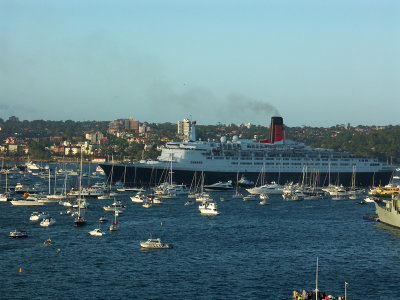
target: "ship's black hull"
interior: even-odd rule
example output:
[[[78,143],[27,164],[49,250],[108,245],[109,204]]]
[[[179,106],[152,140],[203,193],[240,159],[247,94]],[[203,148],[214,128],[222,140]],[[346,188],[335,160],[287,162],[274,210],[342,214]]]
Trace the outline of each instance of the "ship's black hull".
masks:
[[[154,186],[164,181],[168,171],[162,169],[150,168],[139,166],[128,166],[116,164],[106,164],[99,164],[103,169],[109,181],[116,182],[121,181],[127,186]],[[390,180],[392,176],[392,171],[386,171],[384,172],[358,172],[356,175],[356,186],[386,185]],[[265,181],[270,182],[274,181],[280,184],[291,182],[297,183],[303,181],[303,173],[279,172],[281,173],[265,172]],[[235,186],[238,176],[237,172],[221,172],[211,171],[213,172],[204,171],[204,184],[212,184],[221,181],[225,182],[231,179]],[[191,184],[196,173],[197,181],[200,177],[202,172],[189,170],[178,170],[173,170],[173,181],[179,184]],[[336,173],[330,175],[330,184],[341,184],[344,186],[350,186],[352,179],[352,171],[345,173]],[[318,186],[324,186],[329,184],[329,177],[328,173],[320,173],[318,177]],[[243,175],[248,179],[256,182],[259,176],[259,172],[248,172],[244,173],[240,173],[239,176]],[[306,183],[314,182],[314,179],[310,178],[313,174],[309,173],[305,179]]]

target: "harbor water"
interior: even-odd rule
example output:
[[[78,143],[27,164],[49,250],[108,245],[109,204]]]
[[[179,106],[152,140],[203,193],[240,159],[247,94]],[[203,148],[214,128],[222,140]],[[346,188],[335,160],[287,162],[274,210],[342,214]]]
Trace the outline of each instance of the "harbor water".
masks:
[[[359,205],[353,200],[283,201],[280,196],[272,196],[263,207],[256,201],[245,202],[240,199],[232,199],[233,192],[215,192],[214,196],[221,214],[214,217],[200,215],[197,202],[185,207],[186,197],[175,199],[164,199],[162,205],[145,209],[139,204],[130,202],[131,193],[121,193],[115,197],[128,207],[119,218],[120,229],[114,233],[107,230],[113,219],[113,213],[104,211],[102,206],[111,205],[113,200],[88,199],[90,205],[85,214],[88,224],[80,228],[73,227],[73,218],[65,213],[66,208],[57,204],[40,207],[14,207],[8,202],[0,203],[0,242],[1,260],[0,291],[2,299],[94,299],[136,299],[291,299],[294,290],[311,290],[315,288],[316,265],[317,256],[319,260],[318,288],[334,296],[344,295],[345,281],[349,284],[347,290],[348,299],[399,299],[397,292],[400,257],[400,230],[378,223],[364,221],[362,216],[374,214],[374,204]],[[45,229],[28,219],[32,211],[48,211],[58,223]],[[174,248],[154,251],[141,251],[139,243],[151,237],[160,238],[162,242],[173,244]],[[87,232],[99,226],[98,219],[105,215],[109,221],[101,225],[106,234],[101,237],[92,237]],[[24,228],[30,237],[24,239],[8,239],[8,233],[16,228]],[[44,245],[44,241],[50,237],[51,245]]]

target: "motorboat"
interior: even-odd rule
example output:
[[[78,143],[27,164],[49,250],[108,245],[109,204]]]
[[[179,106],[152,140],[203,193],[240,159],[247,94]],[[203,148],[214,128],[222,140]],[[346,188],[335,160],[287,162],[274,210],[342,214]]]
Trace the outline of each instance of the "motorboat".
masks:
[[[202,193],[197,195],[196,198],[196,202],[200,202],[209,201],[207,202],[213,201],[213,200],[209,194],[204,192]]]
[[[199,205],[199,209],[201,214],[206,215],[216,215],[220,214],[217,210],[217,204],[213,202],[203,202],[203,203]]]
[[[29,219],[31,221],[38,221],[43,219],[44,218],[49,217],[48,213],[46,212],[32,212],[32,213]]]
[[[164,182],[164,183],[156,187],[154,193],[159,195],[164,198],[176,198],[180,196],[187,195],[189,194],[189,189],[184,185],[180,185],[173,183]]]
[[[121,203],[123,202],[119,201],[114,201],[113,205],[105,206],[102,208],[106,211],[113,211],[117,210],[121,212],[127,207]]]
[[[104,223],[108,221],[106,217],[103,216],[99,218],[99,222],[102,223]]]
[[[272,182],[271,184],[267,184],[248,189],[246,190],[251,194],[258,194],[277,195],[281,195],[283,192],[281,186],[276,183],[277,182]]]
[[[97,199],[102,200],[107,200],[111,199],[110,194],[105,194],[97,196]]]
[[[99,237],[104,235],[105,233],[103,231],[102,232],[100,228],[95,228],[94,230],[90,231],[89,230],[89,234],[93,236],[97,236]]]
[[[41,202],[40,202],[36,199],[30,198],[26,198],[28,199],[23,199],[17,200],[15,199],[10,201],[13,206],[42,206],[45,204]]]
[[[238,186],[243,187],[249,187],[254,186],[254,181],[249,180],[244,176],[242,174],[242,176],[238,182]]]
[[[23,229],[19,230],[15,229],[15,230],[10,232],[9,234],[9,238],[24,238],[28,237],[27,232],[24,230]]]
[[[140,241],[140,245],[142,249],[169,249],[173,248],[173,245],[171,244],[167,244],[161,243],[161,242],[160,238],[154,239],[151,238],[146,241]]]
[[[137,194],[133,196],[130,197],[131,201],[135,203],[142,203],[146,201],[146,196],[142,193],[144,192],[137,192]]]
[[[155,205],[161,205],[162,203],[162,198],[157,195],[155,195],[152,200],[152,203]]]
[[[150,197],[148,197],[146,201],[142,204],[142,207],[147,208],[148,208],[152,207],[153,203],[152,198]]]
[[[243,201],[258,201],[259,199],[260,198],[256,196],[258,195],[254,195],[250,194],[248,195],[244,197],[243,196]]]
[[[116,191],[121,192],[145,192],[145,189],[136,187],[121,187],[116,189],[118,190]]]
[[[50,217],[46,217],[40,222],[40,226],[47,227],[48,227],[55,224],[56,222],[56,220]]]
[[[363,200],[367,203],[374,203],[375,202],[375,198],[373,197],[367,197]]]
[[[10,196],[8,193],[2,193],[4,194],[0,194],[0,202],[7,202],[9,200]]]
[[[232,181],[230,180],[226,182],[222,182],[220,181],[216,183],[209,185],[204,185],[204,190],[209,191],[220,191],[233,190],[233,188]]]
[[[266,205],[267,203],[266,199],[264,199],[258,203],[261,205]]]

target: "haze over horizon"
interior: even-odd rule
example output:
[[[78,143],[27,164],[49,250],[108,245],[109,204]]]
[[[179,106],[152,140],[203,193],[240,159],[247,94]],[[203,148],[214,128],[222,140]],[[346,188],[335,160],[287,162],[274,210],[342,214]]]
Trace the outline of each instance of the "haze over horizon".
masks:
[[[0,4],[0,50],[0,117],[6,119],[13,114],[23,120],[84,120],[109,121],[119,118],[132,118],[144,122],[175,122],[191,116],[202,125],[222,123],[249,123],[268,126],[272,115],[281,115],[286,125],[292,127],[301,125],[328,127],[338,124],[365,125],[398,125],[400,106],[400,2],[392,0],[382,1],[365,0],[333,1],[301,0],[239,1],[163,1],[49,0],[27,1],[2,0]]]

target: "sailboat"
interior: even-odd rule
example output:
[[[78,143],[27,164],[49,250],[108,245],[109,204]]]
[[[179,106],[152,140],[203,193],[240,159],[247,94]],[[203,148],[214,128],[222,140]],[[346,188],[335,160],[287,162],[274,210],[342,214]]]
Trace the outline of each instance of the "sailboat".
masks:
[[[198,187],[197,181],[196,176],[197,178],[197,173],[195,170],[191,185],[189,189],[188,198],[196,198],[196,195]]]
[[[0,194],[0,202],[4,202],[8,201],[8,200],[10,196],[8,192],[7,182],[7,178],[8,172],[5,172],[6,179],[5,184],[5,192],[2,194]]]
[[[202,202],[209,201],[213,201],[213,200],[210,195],[211,194],[207,194],[209,193],[204,192],[204,173],[202,170],[201,177],[201,191],[200,193],[196,195],[196,202]]]
[[[78,227],[83,226],[87,224],[87,222],[83,215],[81,215],[81,202],[85,200],[81,197],[82,185],[82,150],[81,152],[80,171],[79,189],[78,200],[77,198],[78,208],[78,213],[75,218],[74,223],[75,226]]]
[[[237,198],[243,198],[244,196],[243,194],[239,193],[238,189],[239,185],[239,172],[237,172],[236,188],[235,193],[233,197],[234,199]]]
[[[109,230],[112,231],[117,231],[118,229],[118,224],[117,217],[119,213],[120,212],[116,209],[115,208],[114,215],[114,223],[110,225]]]
[[[352,185],[349,191],[348,190],[349,199],[355,200],[359,198],[360,198],[361,194],[363,194],[365,191],[362,189],[358,189],[356,186],[356,165],[353,165],[352,181]]]

